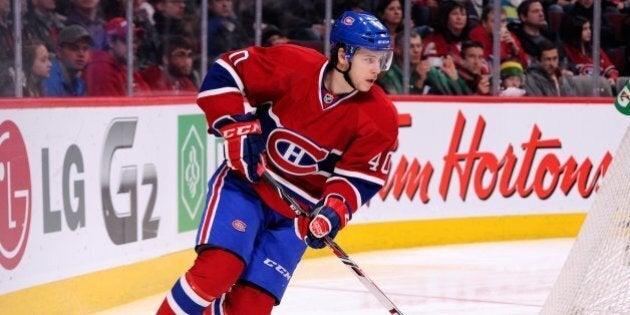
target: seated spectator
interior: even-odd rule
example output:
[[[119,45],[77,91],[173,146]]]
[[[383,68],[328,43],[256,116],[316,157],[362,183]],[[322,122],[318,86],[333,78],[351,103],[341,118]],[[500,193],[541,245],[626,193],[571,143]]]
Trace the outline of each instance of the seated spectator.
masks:
[[[574,74],[581,75],[591,76],[593,71],[592,44],[591,46],[592,33],[590,23],[585,17],[566,15],[562,22],[560,33],[563,43],[563,47],[568,60],[575,70]],[[616,86],[616,82],[619,76],[619,72],[613,63],[612,63],[604,51],[605,50],[599,49],[600,59],[600,75],[604,76],[609,82],[611,86]]]
[[[10,0],[0,0],[0,96],[10,96],[15,94],[15,89],[10,90],[13,84],[14,76],[14,48],[15,50],[12,26],[8,17],[11,11],[11,5]]]
[[[56,52],[58,32],[63,28],[66,17],[60,15],[55,11],[56,5],[54,0],[30,0],[31,6],[24,16],[25,22],[24,29],[25,37],[31,40],[37,40],[43,42],[46,46],[49,52]]]
[[[528,63],[528,58],[517,36],[507,29],[507,23],[505,13],[502,7],[501,20],[500,43],[500,61],[511,60],[517,60],[525,67]],[[494,23],[493,8],[490,6],[486,6],[482,12],[481,23],[472,29],[469,34],[470,40],[476,41],[482,44],[486,60],[490,60],[490,55],[493,55],[493,31]]]
[[[159,42],[156,43],[156,47],[161,47],[164,41],[171,36],[185,36],[187,37],[192,36],[192,30],[188,29],[184,20],[186,7],[186,0],[153,0],[151,4],[152,4],[155,10],[153,17],[155,24],[155,28]],[[209,46],[211,46],[213,42],[209,42]]]
[[[490,72],[484,57],[483,47],[480,42],[470,41],[466,41],[462,43],[462,63],[458,68],[460,77],[463,79],[467,86],[470,94],[481,95],[490,95]]]
[[[83,77],[86,83],[88,96],[107,96],[111,97],[127,95],[127,53],[126,32],[129,25],[124,18],[114,18],[105,24],[105,31],[106,43],[105,48],[101,50],[97,50],[92,53],[92,60],[86,67]],[[133,72],[133,95],[150,94],[150,88],[143,79],[140,73],[134,69]],[[133,29],[136,34],[140,35],[140,30],[136,28],[132,25]],[[138,44],[134,42],[133,49],[135,54]]]
[[[518,12],[517,14],[517,9],[522,2],[524,0],[502,0],[501,3],[502,7],[502,11],[506,14],[506,19],[508,23],[514,23],[519,21]]]
[[[133,10],[133,22],[136,27],[142,30],[144,36],[132,39],[138,42],[138,52],[137,57],[134,61],[134,66],[139,69],[144,69],[153,64],[159,63],[158,49],[162,36],[157,31],[155,27],[155,22],[153,17],[155,10],[153,6],[146,0],[132,0]],[[107,20],[117,17],[126,17],[126,0],[103,1],[102,9]]]
[[[576,0],[565,15],[574,16],[580,16],[586,19],[593,25],[594,11],[594,0]],[[600,19],[601,34],[612,34],[613,32],[611,27],[608,23],[606,17],[608,13],[617,13],[619,12],[614,1],[606,0],[600,0],[601,9],[601,21]],[[601,36],[601,47],[611,47],[616,45],[614,38],[614,36]]]
[[[422,38],[416,32],[412,31],[409,41],[409,53],[411,74],[410,72],[409,82],[405,83],[409,86],[409,94],[422,94],[425,85],[426,75],[430,66],[428,62],[421,62],[422,52]],[[389,70],[381,75],[377,81],[388,94],[402,94],[404,90],[403,74],[404,42],[400,40],[395,42],[393,52],[394,58]],[[398,36],[402,37],[402,31]]]
[[[540,0],[525,0],[518,6],[518,12],[520,23],[515,25],[512,30],[519,40],[529,59],[531,59],[535,56],[540,55],[540,43],[546,40],[556,44],[558,36],[548,31],[543,6]]]
[[[464,81],[459,75],[455,64],[450,55],[436,59],[435,57],[432,62],[423,56],[423,60],[420,62],[424,64],[425,62],[429,64],[429,69],[426,75],[425,85],[423,94],[444,95],[468,95],[470,92]]]
[[[209,0],[208,25],[208,43],[213,43],[208,45],[208,58],[211,62],[222,53],[233,50],[245,47],[249,44],[249,39],[238,17],[234,14],[232,0]]]
[[[420,35],[412,30],[410,37],[410,68],[411,72],[408,84],[409,86],[409,94],[428,94],[451,95],[460,95],[465,94],[466,88],[464,81],[459,78],[457,71],[450,57],[440,58],[439,64],[432,66],[430,61],[426,58],[422,56],[422,39]],[[403,72],[404,41],[396,41],[394,48],[394,59],[389,70],[379,77],[378,82],[388,94],[400,94],[404,93]],[[402,31],[397,35],[402,38]]]
[[[393,44],[395,45],[396,35],[403,30],[403,13],[402,8],[401,1],[397,0],[380,0],[376,8],[375,15],[382,23],[388,30],[392,39]]]
[[[460,47],[462,42],[468,39],[468,23],[465,5],[460,2],[449,0],[439,2],[439,12],[438,23],[435,28],[435,31],[426,38],[425,44],[424,55],[430,58],[435,56],[442,57],[449,55],[457,65],[461,65],[461,51]]]
[[[529,96],[577,96],[577,87],[572,77],[568,76],[562,72],[559,66],[559,55],[558,50],[552,42],[547,40],[540,43],[540,54],[535,57],[535,61],[527,69],[524,88]]]
[[[65,24],[70,25],[77,24],[83,26],[89,33],[95,44],[94,47],[98,49],[104,48],[105,44],[105,40],[104,29],[105,21],[98,15],[98,11],[100,0],[91,0],[87,1],[83,0],[70,0],[71,4],[71,10],[67,17]]]
[[[142,72],[142,76],[151,88],[154,94],[165,95],[197,95],[198,89],[190,78],[192,71],[193,46],[185,37],[179,36],[172,36],[164,44],[162,50],[161,65],[153,65]]]
[[[289,39],[280,29],[273,25],[269,24],[264,29],[262,33],[262,46],[265,47],[274,46],[282,44],[290,43]]]
[[[35,41],[25,45],[23,51],[24,78],[25,78],[23,93],[24,97],[39,97],[44,96],[44,90],[43,81],[50,75],[51,65],[49,53],[44,43],[39,41]]]
[[[437,14],[431,14],[438,11],[438,0],[416,0],[411,2],[411,17],[413,24],[417,27],[429,27],[436,24],[437,20]],[[423,34],[419,32],[422,35]]]
[[[518,97],[523,96],[527,93],[523,88],[523,81],[524,71],[522,66],[519,62],[515,61],[507,61],[502,63],[501,64],[500,69],[501,85],[501,89],[499,93],[500,96],[505,96]]]
[[[92,47],[94,43],[88,31],[80,25],[75,24],[66,27],[61,30],[58,37],[57,58],[52,61],[51,75],[44,81],[45,91],[46,96],[64,97],[69,96],[86,96],[85,82],[80,77],[81,73],[86,67]]]

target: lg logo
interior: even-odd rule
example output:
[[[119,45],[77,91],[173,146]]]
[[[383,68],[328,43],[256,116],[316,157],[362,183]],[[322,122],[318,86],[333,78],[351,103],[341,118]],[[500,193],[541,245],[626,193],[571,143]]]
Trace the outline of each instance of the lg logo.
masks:
[[[29,163],[25,145],[18,127],[11,121],[4,121],[0,126],[0,264],[5,268],[10,270],[16,267],[20,261],[24,253],[28,239],[31,214],[31,184]]]

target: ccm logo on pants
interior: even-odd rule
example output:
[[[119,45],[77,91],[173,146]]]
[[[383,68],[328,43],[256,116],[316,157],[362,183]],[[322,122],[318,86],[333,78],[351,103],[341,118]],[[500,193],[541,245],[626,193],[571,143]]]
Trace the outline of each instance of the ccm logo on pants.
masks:
[[[273,268],[285,278],[288,280],[292,279],[291,278],[291,275],[284,267],[280,265],[276,262],[268,258],[266,258],[264,262],[264,264],[272,268]]]

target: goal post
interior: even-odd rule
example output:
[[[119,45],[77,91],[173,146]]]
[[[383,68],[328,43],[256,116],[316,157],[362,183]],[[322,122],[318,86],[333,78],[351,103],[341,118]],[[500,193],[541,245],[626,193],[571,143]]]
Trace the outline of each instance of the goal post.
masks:
[[[604,178],[573,246],[556,282],[541,311],[541,315],[630,314],[630,128],[629,126],[613,158],[613,163]]]

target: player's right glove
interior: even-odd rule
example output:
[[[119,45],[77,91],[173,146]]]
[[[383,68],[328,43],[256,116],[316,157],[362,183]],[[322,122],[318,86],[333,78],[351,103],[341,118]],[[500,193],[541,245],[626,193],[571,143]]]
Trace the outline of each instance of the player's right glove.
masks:
[[[350,218],[350,211],[342,199],[334,196],[329,196],[324,200],[319,202],[316,206],[311,220],[308,227],[308,232],[305,240],[308,246],[313,248],[320,249],[326,246],[324,239],[327,236],[334,239],[339,231],[344,227]]]
[[[225,154],[227,161],[229,167],[243,175],[248,181],[255,183],[259,181],[259,176],[256,171],[258,165],[261,161],[261,155],[265,148],[260,122],[256,120],[232,123],[224,126],[219,129],[221,136],[225,139],[224,146]]]

